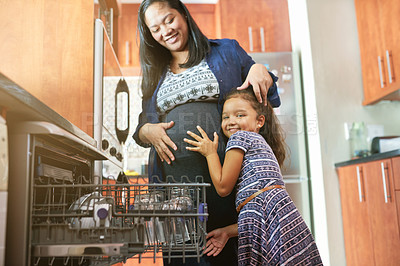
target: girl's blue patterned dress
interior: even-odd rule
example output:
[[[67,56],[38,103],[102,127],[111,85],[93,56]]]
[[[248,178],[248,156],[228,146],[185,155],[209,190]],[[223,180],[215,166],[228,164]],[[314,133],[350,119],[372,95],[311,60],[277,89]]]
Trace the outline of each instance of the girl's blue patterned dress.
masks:
[[[239,242],[239,265],[322,265],[320,255],[311,232],[285,189],[277,188],[263,192],[245,205],[240,212],[238,220]],[[245,152],[241,170],[238,181],[238,187],[236,201],[236,207],[251,195],[261,189],[271,185],[284,185],[279,165],[272,150],[263,137],[258,133],[243,131],[238,131],[229,138],[226,151],[237,147]]]

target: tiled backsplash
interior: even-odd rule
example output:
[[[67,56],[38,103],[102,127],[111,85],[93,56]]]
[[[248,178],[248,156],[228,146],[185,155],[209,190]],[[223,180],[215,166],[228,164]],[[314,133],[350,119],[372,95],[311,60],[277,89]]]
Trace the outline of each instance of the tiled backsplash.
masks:
[[[149,148],[144,148],[136,144],[136,143],[132,137],[138,123],[138,118],[141,111],[141,101],[142,103],[140,88],[141,77],[124,77],[129,89],[130,99],[130,126],[129,135],[124,145],[124,170],[135,171],[142,175],[142,165],[147,163]],[[104,99],[103,104],[104,112],[103,110],[104,121],[109,129],[115,131],[114,121],[115,111],[115,101],[114,96],[116,87],[120,77],[104,77]],[[118,119],[122,119],[120,116]]]

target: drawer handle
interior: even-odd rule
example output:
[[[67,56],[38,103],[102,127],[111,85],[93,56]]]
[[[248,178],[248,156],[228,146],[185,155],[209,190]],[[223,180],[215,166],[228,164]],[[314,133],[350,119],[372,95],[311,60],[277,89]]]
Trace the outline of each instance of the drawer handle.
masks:
[[[130,45],[129,41],[126,41],[125,44],[125,64],[128,65],[129,65],[130,59],[130,53],[129,55],[130,49]]]
[[[358,188],[359,196],[359,201],[362,202],[363,200],[363,198],[361,186],[361,175],[360,171],[361,173],[359,166],[356,167],[357,173]]]
[[[386,183],[386,178],[385,169],[386,169],[384,164],[385,163],[381,162],[382,177],[383,185],[383,189],[384,193],[385,203],[388,203],[388,198],[390,198],[390,194],[389,196],[388,193]]]
[[[383,74],[382,65],[382,60],[380,56],[378,56],[378,62],[379,72],[380,80],[381,88],[384,88]]]

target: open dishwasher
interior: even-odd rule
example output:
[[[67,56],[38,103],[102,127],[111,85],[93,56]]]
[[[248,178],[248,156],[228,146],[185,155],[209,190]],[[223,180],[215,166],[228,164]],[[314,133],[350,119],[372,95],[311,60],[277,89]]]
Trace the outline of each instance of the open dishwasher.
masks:
[[[165,183],[136,183],[122,173],[114,182],[94,175],[94,161],[108,159],[93,146],[52,124],[44,122],[25,122],[14,126],[10,138],[10,170],[6,250],[6,265],[110,265],[125,261],[135,255],[150,251],[156,256],[161,250],[167,258],[182,257],[196,257],[200,259],[205,242],[207,213],[206,198],[206,188],[210,185],[203,182],[201,178],[190,183],[184,178],[175,179],[169,176]]]

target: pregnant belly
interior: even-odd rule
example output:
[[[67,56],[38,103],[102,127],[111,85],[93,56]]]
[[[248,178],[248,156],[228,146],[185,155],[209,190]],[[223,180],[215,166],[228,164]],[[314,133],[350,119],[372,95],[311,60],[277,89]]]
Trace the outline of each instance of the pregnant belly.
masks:
[[[214,132],[220,133],[220,124],[221,120],[220,115],[217,109],[217,103],[199,102],[194,102],[178,106],[169,112],[163,119],[164,122],[174,121],[175,125],[170,129],[166,131],[168,135],[177,146],[177,151],[173,151],[176,160],[170,165],[164,164],[164,171],[165,175],[170,175],[179,176],[186,175],[191,179],[198,175],[200,175],[204,177],[208,175],[208,170],[206,160],[200,153],[186,150],[186,146],[191,146],[182,140],[185,138],[192,139],[188,134],[187,136],[187,131],[191,131],[199,135],[200,135],[196,127],[198,125],[202,127],[212,141]],[[221,159],[223,158],[225,146],[224,140],[220,134],[219,139],[218,153]]]

